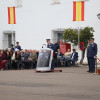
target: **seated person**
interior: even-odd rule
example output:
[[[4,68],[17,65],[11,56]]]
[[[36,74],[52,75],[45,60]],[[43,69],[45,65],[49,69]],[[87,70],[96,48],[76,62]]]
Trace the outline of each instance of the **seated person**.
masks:
[[[68,50],[64,55],[65,60],[67,60],[71,58],[71,53],[69,48]]]
[[[70,64],[71,52],[69,48],[66,53],[64,55],[63,60],[65,61],[64,64],[66,66]]]
[[[24,53],[25,55],[24,50],[21,50],[20,56],[21,54],[21,60],[23,66],[24,60]]]
[[[8,51],[6,51],[5,60],[6,61],[5,66],[5,70],[11,69],[11,59],[10,52]]]
[[[63,55],[60,51],[60,49],[58,49],[57,56],[57,66],[59,66],[59,64],[62,60],[63,62]],[[62,63],[61,63],[62,65],[64,64]]]
[[[17,65],[17,69],[21,69],[21,58],[20,51],[17,51],[15,55],[15,64]]]
[[[29,69],[28,60],[29,55],[30,57],[28,50],[25,50],[24,55],[24,62],[23,60],[24,65],[23,68],[28,69]]]
[[[16,68],[15,63],[15,51],[11,52],[10,51],[11,61],[12,69],[16,69],[15,66]]]
[[[72,53],[70,61],[71,61],[71,65],[74,66],[75,66],[75,63],[78,59],[78,52],[76,52],[76,49],[73,49],[73,53]]]
[[[30,56],[28,58],[28,65],[31,65],[28,67],[33,68],[37,67],[34,65],[36,65],[37,55],[35,51],[36,50],[30,50]]]
[[[3,62],[5,62],[5,55],[3,50],[0,51],[0,69],[4,70],[3,69],[4,66],[1,64]]]

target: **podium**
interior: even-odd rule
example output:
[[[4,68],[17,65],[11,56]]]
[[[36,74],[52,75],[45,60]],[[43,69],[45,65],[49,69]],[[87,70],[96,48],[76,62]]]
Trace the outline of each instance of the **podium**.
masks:
[[[37,64],[36,71],[50,71],[51,69],[51,65],[53,57],[53,50],[52,50],[48,48],[44,49],[41,49],[39,53]]]
[[[54,65],[53,54],[53,50],[49,49],[50,48],[44,48],[46,49],[41,49],[39,52],[38,61],[37,62],[37,66],[35,71],[38,72],[53,72],[57,71],[62,72],[62,70],[54,70]]]
[[[71,51],[71,44],[69,43],[60,43],[60,51],[63,55],[64,54],[68,51],[69,48]]]

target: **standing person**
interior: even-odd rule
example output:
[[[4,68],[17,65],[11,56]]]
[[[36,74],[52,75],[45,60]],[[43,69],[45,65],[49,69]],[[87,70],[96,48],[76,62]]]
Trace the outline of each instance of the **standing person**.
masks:
[[[21,45],[20,47],[19,42],[16,42],[15,51],[19,50],[20,52],[21,50]]]
[[[95,60],[97,53],[97,45],[98,44],[94,43],[94,38],[91,38],[90,41],[90,43],[88,47],[87,48],[87,55],[88,61],[89,71],[87,72],[94,73],[95,71]]]
[[[54,46],[50,41],[50,39],[47,39],[47,48],[49,48],[53,50],[54,50]],[[54,70],[55,62],[54,64],[54,59],[52,59],[51,68],[51,70]],[[53,58],[55,55],[53,51],[53,53]]]
[[[88,67],[90,65],[89,62],[89,58],[88,57],[90,45],[91,44],[90,39],[87,46],[87,57]],[[90,67],[89,70],[86,72],[90,72]]]
[[[63,43],[63,40],[61,38],[60,43]]]
[[[58,41],[56,41],[54,45],[54,52],[57,52],[60,47]]]
[[[54,50],[54,46],[50,41],[50,39],[47,39],[47,48],[49,48],[53,50]]]
[[[11,51],[15,51],[15,49],[13,44],[11,44]]]
[[[57,54],[58,50],[60,47],[59,43],[58,42],[57,40],[54,45],[54,60],[58,59],[57,58]]]

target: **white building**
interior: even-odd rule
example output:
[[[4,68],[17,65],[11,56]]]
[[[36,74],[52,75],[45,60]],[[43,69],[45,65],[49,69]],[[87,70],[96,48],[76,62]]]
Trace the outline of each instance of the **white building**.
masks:
[[[13,42],[15,41],[19,41],[23,49],[27,48],[28,49],[32,48],[33,49],[38,49],[42,47],[42,44],[46,43],[46,39],[49,38],[53,38],[51,39],[55,40],[61,37],[61,33],[65,30],[64,29],[72,27],[73,28],[77,28],[78,26],[82,27],[91,26],[89,27],[94,27],[95,33],[94,32],[95,41],[98,45],[98,52],[99,50],[98,56],[100,57],[100,34],[100,19],[97,18],[97,14],[100,13],[100,0],[83,0],[87,2],[85,2],[85,21],[83,22],[73,22],[73,0],[60,0],[61,4],[52,5],[51,2],[54,0],[0,0],[0,49],[4,49],[9,47],[11,43],[12,39],[12,32],[13,34]],[[8,22],[8,12],[7,7],[11,7],[9,6],[16,6],[16,19],[16,23],[18,24],[13,25],[13,33],[12,30],[12,25],[9,25]],[[17,2],[19,6],[17,6],[16,5],[16,1]]]

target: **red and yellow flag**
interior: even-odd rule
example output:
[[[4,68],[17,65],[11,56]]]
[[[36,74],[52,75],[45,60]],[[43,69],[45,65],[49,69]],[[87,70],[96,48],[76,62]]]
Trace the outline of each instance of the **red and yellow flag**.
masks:
[[[84,1],[74,1],[73,4],[73,21],[84,21]]]
[[[15,13],[15,7],[8,7],[8,24],[16,24]]]

